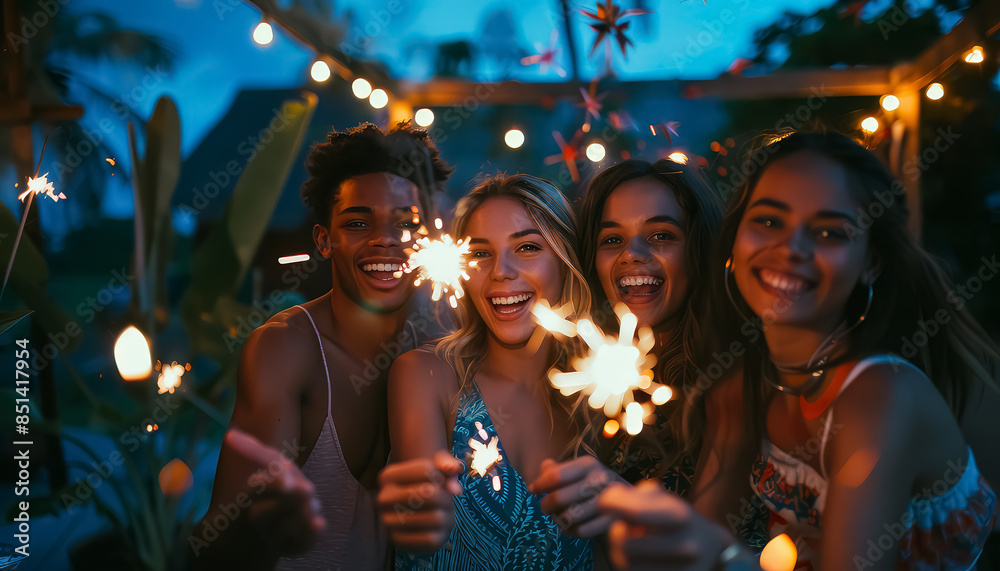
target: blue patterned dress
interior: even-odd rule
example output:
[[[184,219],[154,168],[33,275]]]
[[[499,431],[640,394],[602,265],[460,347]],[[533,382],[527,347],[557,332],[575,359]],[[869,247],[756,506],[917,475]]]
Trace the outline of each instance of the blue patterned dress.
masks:
[[[464,494],[454,497],[455,525],[444,547],[431,555],[418,555],[397,551],[395,565],[397,571],[420,570],[489,571],[590,571],[593,563],[592,540],[571,538],[563,533],[557,523],[540,509],[540,498],[528,492],[526,483],[509,463],[475,380],[460,396],[453,435],[452,454],[466,463],[467,471],[458,477]],[[473,468],[473,454],[477,449],[491,449],[491,442],[502,457],[481,476]]]

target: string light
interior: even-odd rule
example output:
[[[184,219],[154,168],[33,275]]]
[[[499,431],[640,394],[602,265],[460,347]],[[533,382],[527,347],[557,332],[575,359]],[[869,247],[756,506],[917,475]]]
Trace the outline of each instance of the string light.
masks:
[[[516,149],[522,146],[525,140],[524,134],[518,129],[510,129],[505,135],[504,141],[511,149]]]
[[[964,55],[964,61],[968,63],[981,63],[985,60],[983,50],[981,46],[975,46]]]
[[[589,160],[596,163],[602,161],[606,155],[606,149],[600,142],[596,142],[589,145],[586,150],[586,154]]]
[[[122,378],[127,381],[143,380],[150,375],[152,368],[151,358],[149,346],[145,336],[135,326],[129,326],[119,336],[115,343],[114,354],[116,365]]]
[[[370,83],[363,78],[356,78],[352,84],[352,90],[355,96],[359,99],[367,99],[372,92],[372,87]]]
[[[415,114],[415,121],[419,126],[424,127],[430,126],[434,120],[434,115],[433,111],[427,108],[423,108],[418,110]]]
[[[388,96],[386,92],[382,89],[376,89],[372,91],[369,97],[369,102],[373,108],[378,109],[385,107],[388,103]]]
[[[273,31],[271,25],[266,21],[261,21],[255,28],[252,35],[253,39],[258,45],[265,46],[270,44],[273,39]]]
[[[944,89],[942,84],[938,83],[933,83],[928,87],[926,91],[926,95],[929,99],[933,100],[937,100],[941,99],[944,95]]]
[[[878,120],[874,117],[869,116],[862,121],[861,126],[864,131],[870,133],[876,132],[879,128],[879,124]]]
[[[327,81],[331,76],[331,71],[328,64],[321,60],[317,60],[312,66],[310,72],[312,79],[321,83]]]
[[[900,103],[899,99],[895,95],[889,94],[885,94],[880,100],[880,104],[882,108],[886,111],[894,111],[899,108]]]

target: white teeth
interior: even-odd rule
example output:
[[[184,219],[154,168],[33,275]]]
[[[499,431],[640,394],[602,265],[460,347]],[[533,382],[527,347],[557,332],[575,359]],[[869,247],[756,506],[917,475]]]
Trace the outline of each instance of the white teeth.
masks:
[[[622,287],[642,285],[659,285],[664,280],[653,276],[625,276],[620,279],[620,286]]]
[[[531,298],[531,294],[518,294],[520,295],[505,297],[493,297],[489,300],[495,305],[508,305],[525,301]]]
[[[399,264],[387,264],[382,263],[378,264],[364,264],[361,269],[366,272],[376,271],[380,271],[395,272],[400,271],[403,267]]]
[[[789,294],[794,294],[799,293],[807,289],[808,285],[806,281],[799,278],[771,270],[763,269],[759,272],[761,280],[768,285],[773,288]]]

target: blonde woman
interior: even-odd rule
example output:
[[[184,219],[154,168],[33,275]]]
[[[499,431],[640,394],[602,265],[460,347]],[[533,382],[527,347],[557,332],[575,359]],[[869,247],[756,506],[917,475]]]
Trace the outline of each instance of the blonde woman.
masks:
[[[414,350],[401,356],[391,368],[389,384],[390,433],[394,460],[380,475],[379,507],[397,548],[396,569],[502,569],[535,570],[590,569],[593,560],[591,541],[563,535],[558,523],[541,511],[539,498],[526,485],[538,476],[543,459],[568,457],[579,430],[570,417],[571,404],[549,387],[546,376],[549,368],[566,360],[567,348],[549,336],[542,337],[530,313],[531,305],[543,299],[553,305],[570,303],[579,316],[590,311],[590,294],[573,247],[577,240],[575,219],[565,198],[549,182],[525,175],[489,178],[458,203],[453,229],[454,236],[470,236],[471,258],[476,262],[459,309],[458,330],[440,341],[435,348]],[[490,466],[479,465],[494,449],[501,458]]]

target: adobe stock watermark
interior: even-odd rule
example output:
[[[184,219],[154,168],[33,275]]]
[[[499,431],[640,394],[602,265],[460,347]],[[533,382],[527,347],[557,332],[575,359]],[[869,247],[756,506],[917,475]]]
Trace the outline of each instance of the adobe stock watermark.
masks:
[[[857,210],[857,216],[854,223],[848,222],[843,223],[843,228],[849,240],[853,243],[856,238],[871,229],[875,222],[883,216],[900,199],[905,200],[906,190],[901,180],[894,179],[888,190],[874,192],[876,200],[870,203],[867,208],[859,206]],[[946,129],[937,128],[938,136],[915,157],[907,159],[902,166],[902,172],[911,180],[916,180],[920,172],[925,172],[949,150],[962,135],[954,132],[950,126]]]
[[[915,526],[915,515],[909,506],[898,520],[884,523],[882,527],[884,532],[876,538],[867,540],[867,550],[864,555],[855,554],[852,561],[858,571],[872,567],[886,555],[895,558],[898,550],[899,542]],[[957,461],[949,460],[942,478],[935,481],[931,486],[923,488],[919,493],[914,495],[914,500],[925,500],[942,495],[952,488],[960,481],[968,466],[967,457],[963,457]],[[986,516],[982,516],[982,521],[972,523],[968,525],[986,525]]]
[[[106,286],[99,290],[95,295],[86,297],[76,308],[77,319],[72,319],[66,322],[62,331],[48,332],[47,336],[49,341],[33,354],[32,365],[33,370],[39,371],[45,368],[64,350],[69,346],[72,340],[83,333],[81,322],[86,325],[92,323],[103,310],[114,301],[116,295],[127,289],[130,283],[135,279],[135,275],[128,273],[127,267],[123,267],[119,270],[113,270]]]
[[[231,503],[221,502],[217,504],[218,512],[210,520],[207,516],[200,522],[200,528],[188,537],[188,544],[193,555],[197,557],[203,549],[219,538],[223,532],[239,518],[242,512],[251,506],[255,498],[261,495],[285,470],[285,465],[281,459],[276,458],[265,467],[259,469],[249,476],[247,480],[247,487],[251,490],[239,492]],[[298,439],[290,441],[284,441],[278,452],[285,461],[294,464],[296,458],[304,452],[306,448],[298,445]]]
[[[125,456],[116,448],[105,459],[97,461],[91,460],[89,463],[93,470],[77,481],[77,485],[72,490],[63,492],[60,498],[63,507],[68,513],[72,513],[75,508],[82,507],[85,503],[107,479],[113,475],[115,469],[125,463]],[[146,441],[152,436],[152,432],[143,427],[165,422],[180,406],[172,393],[165,393],[157,397],[156,402],[148,417],[144,418],[141,422],[122,433],[119,439],[121,446],[127,447],[129,454],[133,453]]]
[[[361,375],[353,373],[348,377],[356,395],[360,396],[363,389],[369,386],[388,372],[396,358],[410,349],[415,349],[418,341],[411,332],[409,326],[404,326],[394,341],[387,343],[380,343],[381,352],[372,359],[365,359],[363,363],[365,367]],[[414,330],[420,333],[425,333],[435,318],[433,307],[427,304],[407,320]]]
[[[705,54],[705,51],[717,43],[725,34],[729,26],[738,21],[739,12],[743,12],[750,4],[750,0],[736,0],[735,5],[737,12],[725,7],[720,11],[718,18],[703,20],[700,25],[702,29],[689,33],[683,51],[673,51],[673,64],[678,70],[682,70]]]
[[[255,158],[256,154],[272,141],[277,133],[284,131],[292,121],[292,116],[290,110],[287,106],[272,109],[272,118],[267,125],[254,134],[247,136],[237,145],[236,150],[241,157],[246,156],[246,161],[242,163],[236,160],[229,160],[223,168],[210,171],[208,175],[209,180],[201,188],[196,187],[192,189],[193,197],[189,206],[186,202],[177,208],[187,216],[196,217],[210,205],[211,201],[218,197],[221,191],[236,183],[248,164]]]
[[[6,39],[14,54],[19,54],[22,47],[26,45],[37,36],[41,29],[46,27],[52,22],[63,7],[68,4],[69,0],[38,0],[37,5],[38,9],[29,16],[21,16],[20,34],[13,32],[8,32]]]

